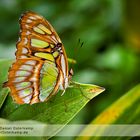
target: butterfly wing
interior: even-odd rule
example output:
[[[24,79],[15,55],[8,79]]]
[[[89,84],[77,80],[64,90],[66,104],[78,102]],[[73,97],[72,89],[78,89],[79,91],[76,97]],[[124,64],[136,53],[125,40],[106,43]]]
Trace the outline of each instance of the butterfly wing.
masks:
[[[9,71],[8,80],[4,85],[10,87],[12,96],[17,103],[22,104],[27,103],[31,104],[39,102],[42,102],[49,99],[51,96],[57,92],[59,88],[63,90],[68,86],[68,66],[67,57],[63,46],[59,37],[52,26],[51,26],[47,20],[46,20],[41,16],[33,12],[27,12],[21,16],[20,23],[20,35],[18,43],[17,41],[16,61],[12,66]]]
[[[37,52],[49,52],[51,51],[50,46],[54,47],[57,43],[61,42],[61,41],[51,25],[41,16],[36,14],[36,13],[31,12],[27,12],[23,14],[20,19],[20,35],[19,40],[17,44],[17,48],[16,57],[19,58],[24,58],[30,56],[34,56],[34,53]]]

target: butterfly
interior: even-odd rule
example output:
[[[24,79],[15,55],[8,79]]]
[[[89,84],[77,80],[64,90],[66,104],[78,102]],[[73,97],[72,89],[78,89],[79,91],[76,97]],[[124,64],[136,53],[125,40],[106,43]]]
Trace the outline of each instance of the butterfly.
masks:
[[[39,14],[29,11],[22,14],[22,15],[19,21],[20,25],[20,36],[18,41],[16,45],[17,49],[15,55],[16,55],[16,59],[9,70],[8,81],[4,83],[4,87],[9,87],[11,92],[12,97],[17,104],[32,104],[46,101],[52,97],[53,95],[57,94],[58,90],[62,90],[64,94],[66,89],[69,85],[70,80],[73,74],[72,69],[68,70],[68,61],[66,53],[63,45],[58,35],[54,29],[48,21]]]

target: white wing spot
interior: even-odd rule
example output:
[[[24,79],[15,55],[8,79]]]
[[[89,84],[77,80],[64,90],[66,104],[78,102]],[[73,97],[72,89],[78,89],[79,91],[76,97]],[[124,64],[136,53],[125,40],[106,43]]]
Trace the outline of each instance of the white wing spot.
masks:
[[[26,38],[24,38],[24,43],[22,44],[26,45],[28,43],[28,39]]]
[[[31,94],[30,96],[28,96],[25,98],[23,98],[23,101],[28,104],[30,103],[30,100],[32,96]]]
[[[64,78],[64,88],[63,85],[63,80],[62,82],[63,78],[62,80],[61,78],[60,89],[66,89],[68,86],[68,78],[66,74],[66,68],[64,56],[63,54],[61,57],[61,64]]]
[[[22,41],[21,40],[20,36],[18,39],[18,42]]]
[[[32,21],[33,20],[27,19],[26,23],[31,23]]]
[[[22,54],[26,54],[28,52],[27,48],[22,48]]]
[[[64,79],[66,76],[66,69],[64,56],[62,54],[61,61],[62,70],[64,74]]]
[[[24,99],[27,98],[27,99],[30,99],[30,97],[33,95],[30,95],[32,93],[33,90],[32,90],[32,88],[27,88],[27,89],[21,90],[17,92],[19,93],[19,95],[21,98],[24,98],[23,101]],[[27,96],[26,98],[25,96]],[[28,95],[29,95],[29,96]],[[25,97],[25,98],[24,97]]]
[[[29,104],[32,96],[32,94],[30,95],[29,93],[26,98],[24,92],[25,91],[21,92],[20,91],[19,95],[22,99],[24,103],[25,103]]]
[[[31,79],[30,77],[30,81],[35,82],[37,81],[37,78],[36,77],[32,77]]]
[[[36,15],[34,16],[38,19],[42,19],[40,16]]]
[[[25,76],[25,77],[30,75],[31,73],[27,71],[20,71],[20,70],[16,72],[15,76]]]
[[[22,83],[18,83],[15,85],[16,89],[16,90],[20,90],[26,88],[27,88],[32,85],[31,84],[30,82],[20,82]]]
[[[31,61],[27,61],[25,64],[35,65],[36,63],[36,61],[34,60],[29,60]]]
[[[13,82],[21,82],[25,80],[27,78],[25,77],[16,77]]]
[[[51,36],[56,43],[58,43],[58,41],[53,34],[52,36]]]
[[[27,70],[32,71],[33,67],[33,66],[26,65],[22,65],[19,69]]]
[[[36,20],[36,17],[30,16],[29,18],[33,20]]]
[[[21,55],[20,58],[29,58],[25,55]]]
[[[30,26],[26,24],[25,27],[27,28],[31,27]]]
[[[28,31],[27,30],[26,35],[29,35],[31,33]]]

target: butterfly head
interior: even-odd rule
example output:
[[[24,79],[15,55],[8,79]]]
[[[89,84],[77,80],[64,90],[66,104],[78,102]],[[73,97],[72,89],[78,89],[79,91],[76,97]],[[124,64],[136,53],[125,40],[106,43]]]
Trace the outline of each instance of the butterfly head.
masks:
[[[74,75],[74,74],[72,67],[69,71],[69,77],[68,75],[69,82],[71,80],[73,75]]]
[[[68,77],[65,77],[64,84],[60,85],[60,89],[65,90],[69,85],[71,81],[73,74],[73,70],[72,67],[69,71],[69,73]]]

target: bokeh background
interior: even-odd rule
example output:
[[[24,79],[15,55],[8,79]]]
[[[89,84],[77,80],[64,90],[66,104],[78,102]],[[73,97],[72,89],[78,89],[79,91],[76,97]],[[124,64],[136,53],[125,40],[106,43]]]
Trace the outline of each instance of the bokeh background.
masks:
[[[85,108],[81,110],[79,114],[70,122],[73,123],[88,123],[98,115],[102,111],[109,106],[126,92],[140,82],[140,0],[72,0],[68,1],[62,0],[15,0],[0,0],[0,58],[9,59],[15,59],[15,53],[16,47],[15,45],[18,38],[19,27],[18,20],[21,14],[26,11],[30,10],[38,13],[45,17],[54,27],[58,33],[61,39],[64,44],[68,57],[73,58],[77,61],[77,64],[69,66],[73,68],[74,72],[73,80],[84,83],[89,83],[99,85],[105,87],[106,91],[101,94],[88,103]],[[82,43],[84,45],[81,47]]]

